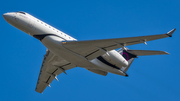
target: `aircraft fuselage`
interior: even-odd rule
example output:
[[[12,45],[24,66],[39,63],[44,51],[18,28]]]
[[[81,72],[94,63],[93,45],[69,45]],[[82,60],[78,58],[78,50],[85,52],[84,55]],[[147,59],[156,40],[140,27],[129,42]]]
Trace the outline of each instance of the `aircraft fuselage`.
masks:
[[[63,46],[63,42],[70,41],[77,41],[76,39],[55,28],[44,22],[38,19],[27,13],[21,12],[14,12],[10,13],[7,13],[3,14],[3,16],[8,23],[33,37],[34,37],[41,41],[42,44],[46,47],[54,54],[72,63],[78,67],[91,68],[97,68],[101,70],[106,71],[120,75],[124,75],[122,76],[128,75],[119,69],[121,68],[118,69],[110,66],[104,65],[103,66],[101,65],[102,63],[96,59],[90,60],[89,60],[82,56],[76,53],[71,51],[64,47]],[[122,65],[122,66],[126,66],[128,65],[127,61],[123,60]]]

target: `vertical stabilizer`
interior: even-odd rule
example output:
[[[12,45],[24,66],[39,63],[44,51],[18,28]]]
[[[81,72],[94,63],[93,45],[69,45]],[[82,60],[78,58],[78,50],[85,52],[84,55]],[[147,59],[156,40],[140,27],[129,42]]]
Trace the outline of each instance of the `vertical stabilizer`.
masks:
[[[126,59],[127,62],[128,60],[128,66],[126,67],[122,67],[122,70],[126,72],[129,68],[132,63],[137,56],[133,54],[132,54],[127,51],[128,49],[127,50],[121,49],[117,51]]]

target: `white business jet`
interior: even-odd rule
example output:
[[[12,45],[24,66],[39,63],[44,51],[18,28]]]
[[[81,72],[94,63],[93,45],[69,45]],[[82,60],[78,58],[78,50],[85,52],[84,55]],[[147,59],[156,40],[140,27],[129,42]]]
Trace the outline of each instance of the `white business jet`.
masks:
[[[36,86],[35,90],[40,93],[42,93],[48,85],[50,88],[50,84],[54,79],[58,81],[57,76],[62,72],[66,74],[66,70],[76,67],[82,67],[94,73],[106,76],[108,72],[124,76],[128,76],[127,71],[133,61],[137,56],[152,55],[168,54],[167,52],[161,51],[134,50],[130,50],[124,46],[127,46],[142,43],[146,44],[147,41],[149,41],[168,37],[172,37],[172,35],[176,29],[172,29],[172,30],[165,34],[154,35],[146,36],[135,37],[121,38],[112,39],[96,40],[82,41],[78,41],[74,38],[55,28],[40,20],[25,12],[12,12],[3,14],[4,19],[10,24],[15,27],[37,39],[46,47],[47,47],[47,51],[43,59],[42,64]],[[122,48],[117,51],[114,49]]]

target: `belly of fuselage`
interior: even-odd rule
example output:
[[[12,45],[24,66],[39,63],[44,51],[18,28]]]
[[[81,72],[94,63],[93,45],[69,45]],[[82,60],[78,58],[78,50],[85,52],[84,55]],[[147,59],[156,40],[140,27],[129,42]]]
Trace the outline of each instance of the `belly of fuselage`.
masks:
[[[46,37],[41,41],[43,45],[44,45],[53,53],[58,56],[59,56],[73,64],[79,67],[92,67],[92,63],[91,63],[85,58],[79,55],[74,52],[63,47],[62,43],[62,39],[57,40],[59,39],[55,36],[48,36]]]

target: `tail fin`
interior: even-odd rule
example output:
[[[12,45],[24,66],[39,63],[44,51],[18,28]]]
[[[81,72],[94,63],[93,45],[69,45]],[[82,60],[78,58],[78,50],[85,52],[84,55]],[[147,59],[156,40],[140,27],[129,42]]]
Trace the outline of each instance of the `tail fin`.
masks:
[[[132,54],[127,51],[122,49],[120,52],[121,55],[128,61],[133,58],[138,57],[136,55]]]
[[[128,61],[128,66],[126,67],[122,67],[121,69],[126,72],[127,72],[127,71],[134,60],[134,59],[138,56],[131,53],[127,51],[130,49],[125,48],[128,50],[121,49],[117,51]]]

